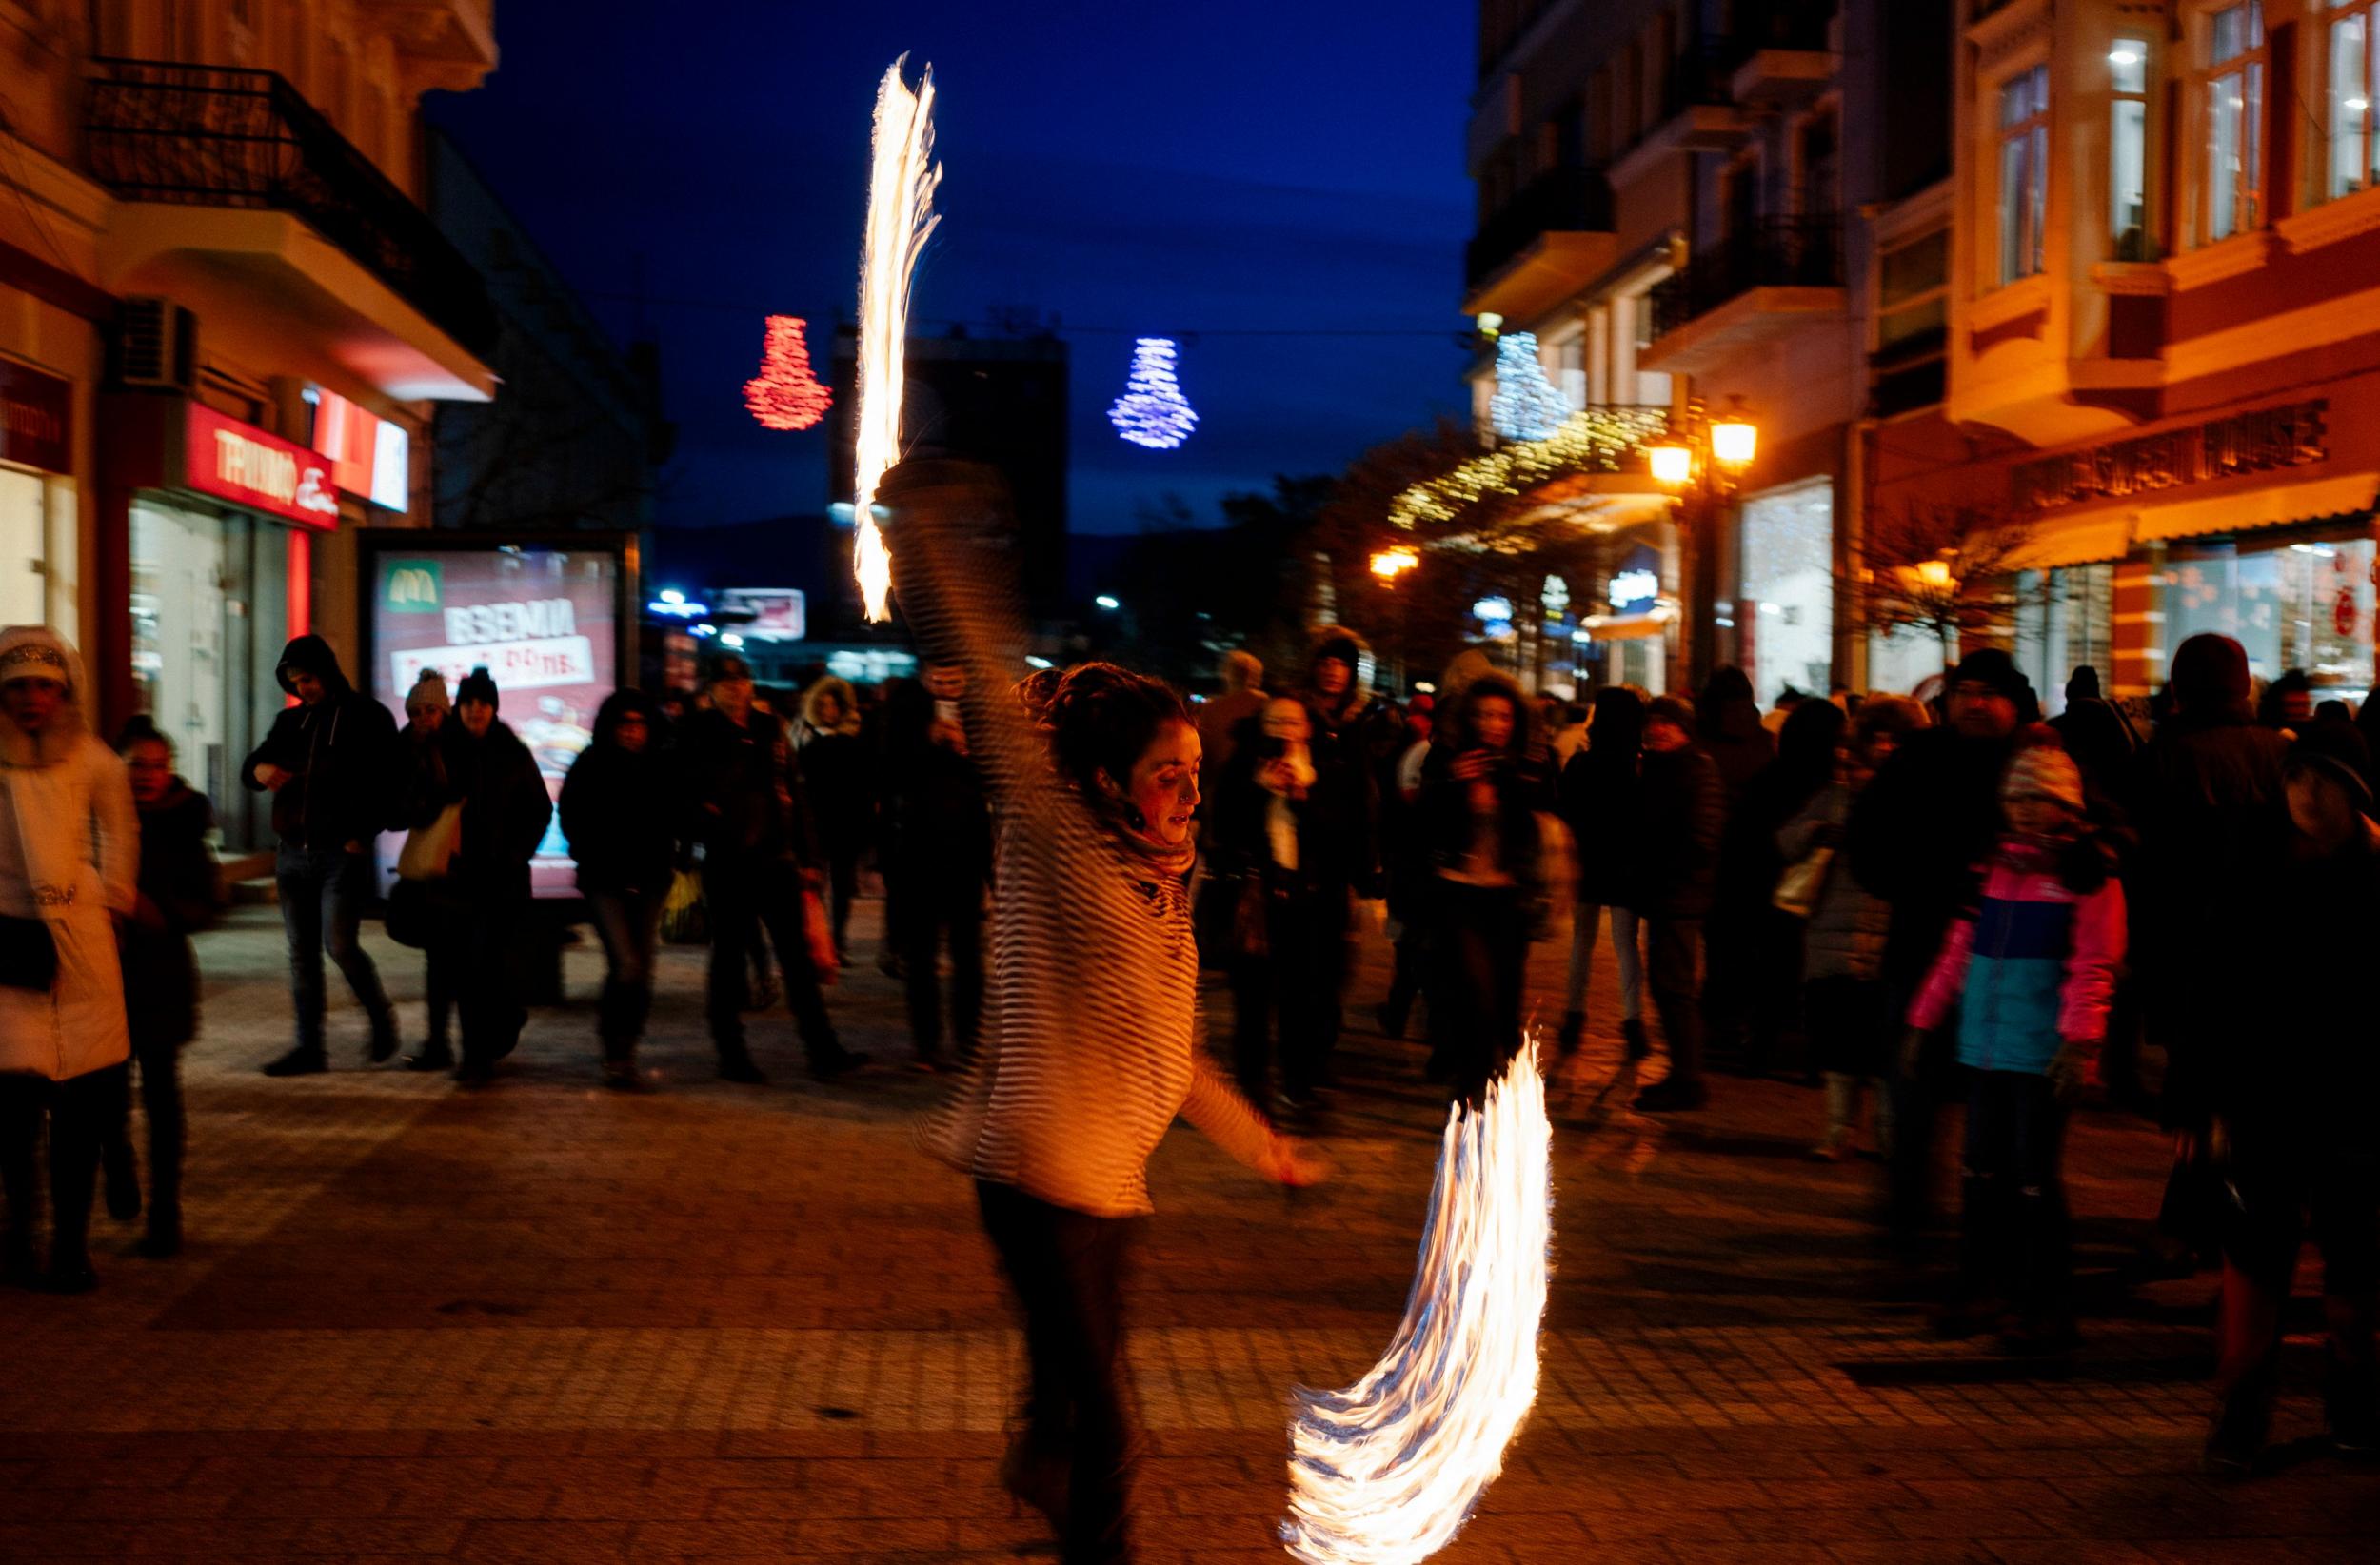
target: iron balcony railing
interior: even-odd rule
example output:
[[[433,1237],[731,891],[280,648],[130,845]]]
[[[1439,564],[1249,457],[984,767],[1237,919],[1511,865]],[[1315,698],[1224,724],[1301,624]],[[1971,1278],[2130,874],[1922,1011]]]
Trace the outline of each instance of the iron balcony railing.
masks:
[[[1841,287],[1843,281],[1840,218],[1831,215],[1765,219],[1750,230],[1725,238],[1710,248],[1694,255],[1684,269],[1656,285],[1651,293],[1652,332],[1657,339],[1754,288],[1768,287]]]
[[[1465,282],[1473,288],[1506,265],[1542,234],[1553,232],[1612,232],[1612,192],[1604,171],[1598,168],[1557,168],[1542,173],[1517,193],[1480,226],[1465,250]]]
[[[87,145],[92,174],[118,195],[137,201],[280,210],[301,218],[403,296],[466,349],[485,359],[493,349],[499,324],[482,277],[414,202],[349,142],[285,79],[274,72],[98,56],[89,84]]]

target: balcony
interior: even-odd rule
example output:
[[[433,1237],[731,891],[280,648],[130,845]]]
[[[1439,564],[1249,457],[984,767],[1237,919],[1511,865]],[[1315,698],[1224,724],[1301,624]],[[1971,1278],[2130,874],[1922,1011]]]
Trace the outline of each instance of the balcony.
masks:
[[[1822,316],[1840,316],[1845,307],[1840,218],[1828,215],[1763,220],[1757,227],[1694,256],[1685,268],[1656,286],[1650,296],[1654,342],[1638,358],[1643,367],[1669,372],[1704,373],[1727,355]]]
[[[1543,312],[1594,280],[1610,262],[1614,245],[1611,188],[1600,168],[1558,168],[1539,175],[1482,224],[1467,247],[1465,260],[1466,313],[1492,311],[1519,322]]]
[[[1832,24],[1836,8],[1830,0],[1804,0],[1767,8],[1757,19],[1743,21],[1729,42],[1735,62],[1731,73],[1731,90],[1735,101],[1800,109],[1817,96],[1836,73],[1837,62],[1831,46]]]
[[[414,203],[283,78],[271,72],[99,57],[89,86],[87,146],[91,174],[124,202],[110,224],[101,262],[115,292],[166,291],[199,309],[213,336],[219,325],[236,334],[244,318],[278,317],[267,330],[319,340],[341,365],[392,396],[486,399],[493,383],[483,362],[492,349],[499,325],[482,278]]]

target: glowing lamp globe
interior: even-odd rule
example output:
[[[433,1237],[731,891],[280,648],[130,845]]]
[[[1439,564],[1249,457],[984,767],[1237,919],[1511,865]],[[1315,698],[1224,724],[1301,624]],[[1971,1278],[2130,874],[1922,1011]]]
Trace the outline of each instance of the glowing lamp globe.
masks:
[[[1668,487],[1683,487],[1691,482],[1693,470],[1693,452],[1683,445],[1664,444],[1651,446],[1648,453],[1653,475],[1657,482]]]
[[[1712,423],[1709,426],[1714,458],[1724,466],[1739,469],[1748,466],[1755,460],[1757,446],[1757,430],[1755,425],[1739,417],[1732,417]]]

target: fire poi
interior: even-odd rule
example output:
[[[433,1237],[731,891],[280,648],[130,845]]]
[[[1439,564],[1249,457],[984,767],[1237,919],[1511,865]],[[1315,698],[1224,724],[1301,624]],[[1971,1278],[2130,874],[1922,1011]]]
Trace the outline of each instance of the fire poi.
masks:
[[[1551,1128],[1534,1042],[1526,1044],[1477,1110],[1458,1104],[1449,1113],[1408,1308],[1385,1357],[1349,1390],[1336,1393],[1299,1389],[1292,1434],[1289,1512],[1279,1532],[1291,1555],[1311,1565],[1418,1565],[1454,1538],[1501,1468],[1505,1451],[1535,1401],[1539,1370],[1538,1335],[1548,1292],[1551,1224]]]
[[[868,621],[889,620],[890,555],[872,512],[876,490],[884,472],[900,459],[905,348],[912,280],[920,253],[940,220],[932,206],[942,170],[933,160],[933,78],[929,65],[913,92],[903,78],[904,53],[888,69],[880,86],[873,120],[873,162],[861,270],[856,456],[854,566]]]

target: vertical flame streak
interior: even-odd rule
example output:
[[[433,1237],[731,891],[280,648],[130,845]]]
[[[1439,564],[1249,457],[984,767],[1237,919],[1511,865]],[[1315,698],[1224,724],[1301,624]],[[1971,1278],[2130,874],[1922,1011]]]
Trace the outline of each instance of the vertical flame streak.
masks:
[[[1299,1389],[1292,1434],[1289,1512],[1279,1532],[1290,1555],[1308,1565],[1417,1565],[1453,1539],[1501,1468],[1505,1450],[1536,1399],[1539,1367],[1537,1337],[1548,1291],[1551,1229],[1551,1130],[1534,1042],[1525,1046],[1476,1113],[1458,1105],[1449,1116],[1407,1313],[1383,1359],[1344,1393]]]
[[[873,164],[861,273],[855,513],[855,568],[869,621],[889,619],[890,555],[871,509],[883,473],[899,460],[910,289],[918,256],[940,220],[932,206],[942,169],[933,159],[932,111],[934,89],[930,65],[913,92],[903,79],[904,53],[888,69],[880,86],[873,121]]]

